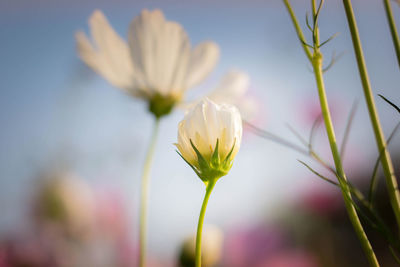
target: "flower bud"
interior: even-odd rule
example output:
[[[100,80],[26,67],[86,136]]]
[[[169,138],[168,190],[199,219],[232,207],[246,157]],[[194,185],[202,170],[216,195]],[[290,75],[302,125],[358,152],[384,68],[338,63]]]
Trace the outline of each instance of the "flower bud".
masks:
[[[213,225],[206,225],[203,237],[202,246],[202,267],[209,267],[216,266],[221,261],[222,255],[224,236],[222,231],[217,227]],[[179,259],[179,267],[190,267],[195,266],[195,251],[196,235],[191,235],[193,236],[189,236],[185,239],[180,252]]]
[[[178,130],[178,143],[176,145],[182,158],[187,162],[201,179],[205,182],[210,180],[217,179],[227,174],[232,166],[233,160],[240,147],[242,132],[242,122],[240,114],[236,107],[226,104],[218,105],[206,98],[206,99],[200,102],[186,114],[183,120],[179,123]]]

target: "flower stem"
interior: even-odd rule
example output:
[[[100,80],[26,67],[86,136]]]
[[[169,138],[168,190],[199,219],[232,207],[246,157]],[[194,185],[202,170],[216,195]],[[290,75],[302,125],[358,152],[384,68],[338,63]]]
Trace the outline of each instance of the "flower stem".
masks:
[[[198,223],[196,238],[195,260],[195,266],[197,267],[201,267],[201,248],[202,232],[204,219],[207,206],[209,198],[214,187],[216,183],[216,179],[214,180],[209,181],[206,187],[206,192],[202,205],[199,218]]]
[[[385,9],[386,15],[389,25],[395,50],[396,53],[399,66],[400,68],[400,41],[396,26],[396,23],[394,19],[392,10],[390,2],[390,0],[383,0]]]
[[[311,54],[310,50],[305,43],[304,36],[300,27],[298,27],[298,22],[294,13],[288,0],[283,0],[290,15],[298,36],[302,44],[307,57],[310,61],[313,68],[317,86],[321,109],[328,138],[338,177],[339,184],[344,200],[346,209],[350,220],[370,264],[370,266],[379,267],[379,264],[367,236],[359,219],[352,197],[351,192],[342,164],[339,150],[337,144],[334,130],[332,122],[323,79],[323,57],[320,51],[319,32],[317,21],[317,15],[316,0],[311,0],[314,20],[313,37],[313,53]],[[322,5],[324,0],[321,0],[318,10]]]
[[[159,120],[160,119],[156,118],[154,124],[152,135],[150,143],[144,165],[142,177],[141,194],[140,220],[140,226],[139,241],[140,245],[139,266],[142,267],[146,266],[146,255],[147,237],[146,239],[147,233],[147,215],[149,192],[150,175],[151,165],[155,149],[159,126]]]
[[[339,183],[344,199],[347,212],[350,220],[366,255],[371,267],[372,266],[378,267],[379,264],[367,236],[359,219],[358,215],[351,199],[352,198],[350,189],[347,183],[347,179],[342,166],[340,155],[337,145],[333,126],[331,118],[324,85],[322,70],[322,56],[318,50],[314,52],[312,63],[317,85],[321,108],[333,157],[337,173],[341,179],[339,179]]]
[[[283,0],[284,3],[288,11],[291,18],[293,24],[295,28],[298,38],[299,38],[302,45],[304,51],[307,57],[311,62],[312,58],[312,55],[309,49],[306,45],[306,40],[299,24],[295,14],[290,4],[289,0]]]
[[[374,100],[373,95],[365,62],[363,52],[356,22],[351,2],[350,0],[343,0],[344,5],[351,35],[358,66],[360,76],[371,122],[375,136],[378,149],[378,151],[385,151],[382,153],[381,162],[385,177],[389,195],[392,208],[394,212],[398,226],[400,228],[400,196],[397,181],[395,176],[391,158],[389,153],[384,135],[380,123]]]

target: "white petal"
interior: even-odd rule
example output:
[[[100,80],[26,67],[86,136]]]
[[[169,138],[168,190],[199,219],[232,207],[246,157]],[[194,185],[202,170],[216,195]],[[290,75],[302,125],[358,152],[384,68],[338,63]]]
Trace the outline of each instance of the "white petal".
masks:
[[[230,71],[223,77],[221,81],[218,86],[207,96],[212,100],[218,103],[227,103],[235,105],[238,101],[239,102],[248,89],[250,84],[248,75],[242,72],[238,71]]]
[[[176,145],[181,154],[187,161],[193,165],[196,165],[197,159],[195,152],[192,147],[189,139],[186,134],[185,130],[185,125],[186,121],[181,121],[178,126],[178,144]]]
[[[219,49],[218,45],[212,42],[203,42],[194,48],[191,54],[190,63],[188,71],[187,81],[187,88],[191,88],[201,82],[214,68],[219,58]]]
[[[195,155],[189,141],[190,139],[195,146],[206,159],[209,159],[215,148],[216,140],[219,139],[219,152],[221,157],[224,158],[229,153],[235,143],[233,155],[234,157],[239,149],[242,135],[242,123],[240,113],[234,106],[226,104],[222,105],[218,105],[208,99],[204,99],[189,111],[179,125],[178,134],[178,143],[177,147],[181,151],[182,155],[188,154],[188,159],[184,156],[188,161],[194,159]]]
[[[217,140],[218,139],[220,139],[221,130],[220,127],[220,121],[218,115],[218,111],[219,111],[216,105],[212,103],[208,103],[208,107],[204,110],[205,122],[207,128],[208,138],[208,139],[213,151],[214,151]],[[221,140],[218,141],[221,142]]]
[[[243,101],[243,96],[249,88],[249,76],[243,72],[237,71],[230,71],[223,77],[217,87],[210,92],[206,97],[207,98],[218,104],[227,103],[232,105],[241,106],[237,104]],[[188,110],[193,107],[203,99],[203,98],[192,101],[182,102],[179,107],[184,110]]]
[[[93,45],[89,40],[82,32],[78,32],[76,36],[78,52],[83,61],[106,79],[113,85],[119,88],[127,90],[131,90],[135,87],[134,82],[134,77],[133,66],[129,55],[130,53],[127,45],[121,37],[114,31],[101,11],[95,10],[89,20],[90,27],[93,38]]]
[[[224,105],[220,105],[221,109],[219,113],[221,122],[221,128],[225,129],[225,133],[226,135],[224,145],[222,148],[225,150],[220,152],[225,156],[226,156],[235,144],[234,152],[232,156],[234,156],[239,149],[241,141],[242,133],[242,122],[240,113],[236,107],[231,105],[224,104]]]
[[[163,14],[160,10],[149,11],[144,9],[141,14],[132,21],[128,35],[128,39],[132,58],[135,66],[139,68],[146,82],[146,89],[154,93],[158,92],[165,95],[172,93],[180,92],[185,89],[183,81],[186,71],[190,48],[189,40],[181,25],[174,22],[166,21]]]
[[[247,93],[250,85],[250,81],[249,77],[246,73],[239,71],[230,71],[224,76],[218,86],[206,96],[218,104],[227,103],[235,106],[240,110],[241,115],[244,119],[249,120],[254,117],[257,112],[258,108],[258,104],[255,98]]]

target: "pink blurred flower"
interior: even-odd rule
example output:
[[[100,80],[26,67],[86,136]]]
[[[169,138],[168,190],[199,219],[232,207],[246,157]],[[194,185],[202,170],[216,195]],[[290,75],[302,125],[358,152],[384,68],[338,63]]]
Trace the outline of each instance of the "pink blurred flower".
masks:
[[[301,196],[301,199],[297,202],[300,207],[308,211],[321,216],[328,217],[340,210],[343,204],[343,200],[339,189],[334,187],[330,184],[326,187],[318,186],[314,186]],[[327,188],[328,186],[333,188]]]
[[[265,260],[282,249],[287,245],[287,239],[284,233],[279,228],[273,227],[266,227],[261,225],[250,228],[237,229],[232,232],[227,234],[225,245],[225,253],[223,262],[223,266],[236,267],[246,267],[255,266],[259,263]]]
[[[314,257],[305,252],[297,250],[289,250],[287,251],[283,251],[273,255],[269,258],[263,262],[253,267],[318,267],[317,261],[314,258]]]
[[[314,95],[307,96],[299,102],[299,114],[298,118],[304,123],[307,125],[312,125],[315,120],[322,114],[320,104],[318,100],[318,96],[313,94]],[[343,122],[343,119],[346,119],[346,114],[347,110],[350,110],[351,105],[347,105],[345,101],[338,97],[331,97],[329,100],[329,105],[332,118],[334,122],[339,122],[339,123]]]

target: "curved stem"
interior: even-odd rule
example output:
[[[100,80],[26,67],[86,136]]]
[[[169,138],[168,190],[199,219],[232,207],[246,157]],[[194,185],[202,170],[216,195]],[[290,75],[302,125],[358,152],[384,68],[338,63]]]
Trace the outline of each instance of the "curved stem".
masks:
[[[158,132],[159,126],[159,119],[155,119],[154,126],[150,143],[144,165],[142,177],[141,194],[140,220],[140,230],[139,237],[140,249],[139,262],[139,266],[142,267],[146,266],[146,253],[147,237],[146,239],[147,233],[147,216],[148,202],[149,192],[150,174],[152,161],[155,149]]]
[[[390,1],[391,0],[383,0],[385,9],[386,15],[390,29],[391,34],[393,43],[395,50],[399,66],[400,68],[400,41],[396,26],[396,22],[395,22],[391,6]]]
[[[380,123],[370,83],[367,69],[364,58],[363,52],[356,22],[351,2],[350,0],[343,0],[345,10],[348,22],[358,66],[360,76],[367,105],[370,119],[373,129],[378,149],[379,152],[384,151],[381,158],[381,162],[383,169],[392,208],[395,215],[398,226],[400,228],[400,195],[398,186],[391,159]]]
[[[330,145],[337,173],[341,179],[339,179],[339,183],[345,202],[346,209],[349,217],[357,236],[361,243],[363,249],[371,266],[378,267],[379,264],[366,234],[360,221],[356,210],[353,204],[351,193],[342,164],[339,151],[337,146],[335,134],[328,105],[323,78],[322,69],[322,56],[317,49],[314,54],[312,62],[316,80],[320,102],[322,112]]]
[[[216,180],[213,180],[209,181],[206,187],[206,192],[202,205],[199,217],[197,230],[196,239],[195,261],[195,266],[197,267],[201,267],[201,248],[202,232],[204,219],[207,206],[209,198],[214,187],[216,183]]]

